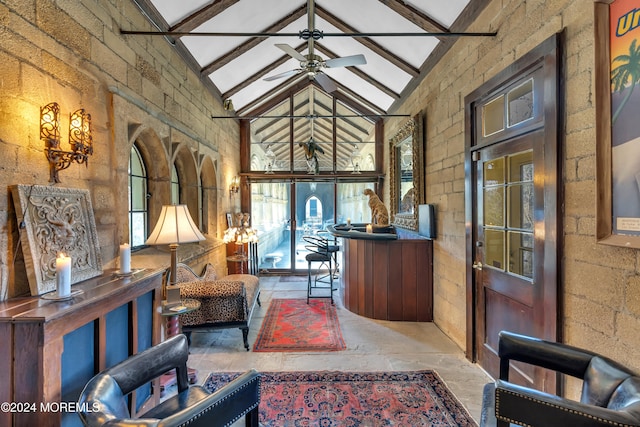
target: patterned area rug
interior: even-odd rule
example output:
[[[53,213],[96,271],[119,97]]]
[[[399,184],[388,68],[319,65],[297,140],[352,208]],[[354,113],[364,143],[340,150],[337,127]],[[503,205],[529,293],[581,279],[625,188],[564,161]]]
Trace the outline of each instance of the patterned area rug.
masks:
[[[348,427],[363,426],[372,427],[395,426],[478,426],[467,411],[446,387],[435,371],[395,372],[326,372],[262,372],[261,401],[259,407],[259,420],[262,426],[305,426]],[[212,392],[236,377],[241,373],[213,373],[207,378],[204,387]]]
[[[315,351],[338,351],[346,348],[340,329],[335,306],[327,299],[311,299],[307,305],[306,299],[273,299],[271,302],[254,345],[254,352],[292,352]]]

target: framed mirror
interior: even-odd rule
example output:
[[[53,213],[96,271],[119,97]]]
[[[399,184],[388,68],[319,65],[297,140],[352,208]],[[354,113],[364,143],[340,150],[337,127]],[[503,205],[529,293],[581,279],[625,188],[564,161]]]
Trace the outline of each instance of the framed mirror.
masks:
[[[424,180],[424,159],[423,120],[422,114],[418,114],[404,124],[398,132],[390,140],[390,212],[392,224],[399,227],[418,231],[418,205],[425,203]]]

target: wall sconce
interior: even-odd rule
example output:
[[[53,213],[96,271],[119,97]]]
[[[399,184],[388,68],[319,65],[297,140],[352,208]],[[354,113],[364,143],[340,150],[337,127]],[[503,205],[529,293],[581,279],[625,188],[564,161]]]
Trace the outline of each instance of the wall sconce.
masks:
[[[235,176],[232,180],[230,185],[229,188],[229,192],[231,198],[233,195],[238,193],[240,188],[240,178],[239,176]]]
[[[73,162],[88,165],[88,156],[93,154],[93,145],[91,131],[91,116],[84,109],[80,109],[70,114],[69,133],[69,141],[72,151],[65,151],[60,149],[61,140],[60,135],[59,106],[55,101],[48,104],[40,109],[40,137],[45,143],[45,154],[49,162],[50,170],[50,177],[49,182],[60,183],[58,172],[69,167]]]

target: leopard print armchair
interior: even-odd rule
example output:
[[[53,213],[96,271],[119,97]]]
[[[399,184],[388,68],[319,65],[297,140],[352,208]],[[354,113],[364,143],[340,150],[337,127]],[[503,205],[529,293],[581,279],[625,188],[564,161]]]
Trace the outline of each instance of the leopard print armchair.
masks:
[[[250,274],[231,274],[218,279],[213,265],[209,264],[205,266],[201,275],[197,275],[190,267],[180,262],[177,266],[176,283],[180,288],[181,297],[199,300],[201,304],[200,309],[181,315],[182,331],[190,338],[191,332],[225,328],[232,328],[237,327],[242,330],[244,345],[247,351],[249,350],[248,338],[249,326],[252,314],[256,304],[260,307],[260,285],[258,277]]]

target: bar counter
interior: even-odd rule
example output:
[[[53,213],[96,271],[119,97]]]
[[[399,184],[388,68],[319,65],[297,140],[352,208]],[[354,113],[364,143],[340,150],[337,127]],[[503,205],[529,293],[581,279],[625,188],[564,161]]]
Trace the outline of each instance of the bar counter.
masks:
[[[346,308],[356,314],[374,319],[402,321],[433,321],[433,292],[432,275],[433,241],[411,231],[392,227],[371,233],[365,232],[365,224],[338,224],[326,227],[328,231],[334,236],[342,239],[343,263],[341,279],[343,301]]]

